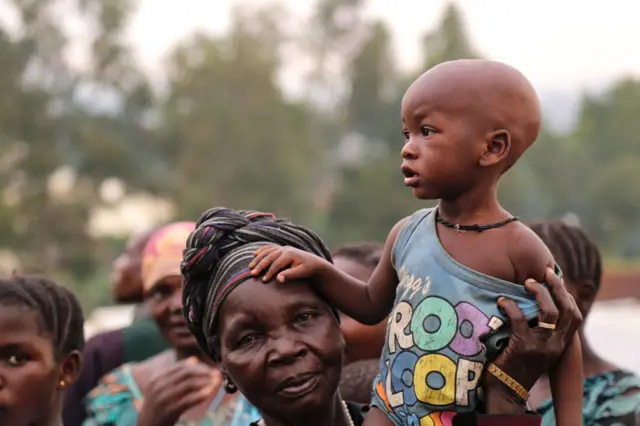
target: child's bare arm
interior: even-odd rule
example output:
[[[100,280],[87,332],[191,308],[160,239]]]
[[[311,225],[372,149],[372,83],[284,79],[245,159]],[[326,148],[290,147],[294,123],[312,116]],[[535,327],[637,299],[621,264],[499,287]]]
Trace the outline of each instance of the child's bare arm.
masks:
[[[582,424],[583,380],[581,345],[578,334],[575,334],[573,339],[557,363],[549,373],[551,384],[557,426],[578,426]],[[553,268],[555,264],[551,252],[540,238],[527,227],[523,225],[514,234],[513,242],[510,246],[510,254],[517,278],[516,282],[520,283],[532,278],[539,282],[544,282],[547,267]],[[545,322],[553,322],[557,319],[545,318]]]
[[[558,362],[551,370],[549,376],[556,420],[556,425],[561,426],[582,426],[583,384],[582,351],[579,336],[576,332],[572,341],[563,354]]]
[[[392,263],[392,253],[394,245],[399,233],[407,219],[407,217],[397,223],[392,229],[387,238],[381,260],[367,283],[361,281],[336,268],[329,262],[313,254],[292,247],[266,246],[259,249],[256,253],[256,257],[249,266],[252,270],[252,275],[257,276],[261,275],[266,282],[276,277],[281,282],[312,278],[320,280],[320,289],[338,309],[359,322],[369,325],[377,324],[388,316],[393,307],[398,278]]]

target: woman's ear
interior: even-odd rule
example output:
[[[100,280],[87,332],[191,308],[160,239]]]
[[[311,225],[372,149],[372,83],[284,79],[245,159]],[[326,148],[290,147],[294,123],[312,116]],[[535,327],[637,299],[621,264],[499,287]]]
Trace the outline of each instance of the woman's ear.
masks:
[[[79,376],[82,364],[82,357],[80,351],[72,351],[63,358],[59,365],[58,382],[59,388],[66,388],[75,382]]]
[[[487,134],[485,141],[484,149],[480,161],[480,165],[486,167],[490,167],[501,162],[507,158],[511,149],[511,140],[509,132],[505,129],[500,129]]]

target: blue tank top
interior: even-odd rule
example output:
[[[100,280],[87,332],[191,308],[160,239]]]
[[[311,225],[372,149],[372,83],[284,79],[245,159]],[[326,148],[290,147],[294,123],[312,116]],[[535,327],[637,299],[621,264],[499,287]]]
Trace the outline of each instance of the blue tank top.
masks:
[[[488,276],[473,270],[457,262],[445,251],[437,235],[434,209],[424,209],[412,215],[399,233],[392,252],[392,263],[397,272],[399,282],[393,311],[389,318],[385,345],[382,352],[380,374],[374,383],[374,405],[386,413],[396,425],[449,425],[456,413],[474,411],[478,402],[479,380],[487,360],[498,354],[500,343],[505,343],[509,336],[505,326],[508,317],[498,310],[497,298],[504,295],[515,301],[529,320],[535,318],[539,310],[534,297],[527,292],[523,286]],[[502,342],[487,337],[502,335]]]

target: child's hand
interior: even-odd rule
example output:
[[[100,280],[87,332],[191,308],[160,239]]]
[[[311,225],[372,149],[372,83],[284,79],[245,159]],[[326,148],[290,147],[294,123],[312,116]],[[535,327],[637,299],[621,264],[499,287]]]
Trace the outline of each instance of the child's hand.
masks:
[[[259,249],[255,252],[255,258],[248,267],[252,268],[251,276],[259,276],[264,270],[263,281],[268,282],[277,274],[277,280],[280,282],[308,278],[320,274],[323,269],[330,264],[325,260],[308,252],[296,249],[292,247],[270,246],[266,246]]]

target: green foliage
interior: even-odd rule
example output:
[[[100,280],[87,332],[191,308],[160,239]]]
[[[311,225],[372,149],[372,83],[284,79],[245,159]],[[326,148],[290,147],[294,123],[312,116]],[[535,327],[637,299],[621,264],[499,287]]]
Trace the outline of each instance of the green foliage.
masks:
[[[11,249],[28,269],[52,273],[76,290],[87,307],[105,303],[109,297],[109,266],[124,242],[90,236],[86,230],[93,210],[103,204],[97,189],[106,178],[120,178],[128,192],[146,192],[172,200],[179,219],[195,219],[203,210],[215,205],[270,210],[315,228],[332,244],[362,240],[383,240],[395,222],[422,206],[403,185],[399,169],[402,140],[399,113],[403,92],[416,75],[445,60],[481,57],[466,32],[462,15],[453,2],[446,7],[439,25],[422,38],[423,62],[418,69],[402,72],[394,66],[391,35],[386,21],[367,19],[364,0],[317,0],[312,16],[299,33],[291,32],[284,8],[273,4],[261,9],[234,9],[228,32],[215,35],[195,33],[177,45],[166,62],[167,85],[157,92],[140,68],[124,34],[136,5],[132,0],[79,0],[63,5],[57,0],[13,1],[8,4],[16,10],[22,30],[14,34],[0,27],[0,56],[3,66],[0,109],[0,250]],[[575,130],[566,136],[545,128],[534,146],[502,180],[500,196],[505,206],[525,220],[562,217],[573,212],[609,255],[623,258],[640,257],[640,197],[636,187],[640,181],[640,119],[640,82],[624,78],[600,96],[585,96]],[[63,6],[93,29],[88,40],[89,63],[82,71],[70,66],[64,58],[70,43],[57,15]],[[287,98],[280,84],[284,64],[294,59],[311,67],[299,99]],[[63,169],[71,178],[64,193],[51,192],[49,181]]]

